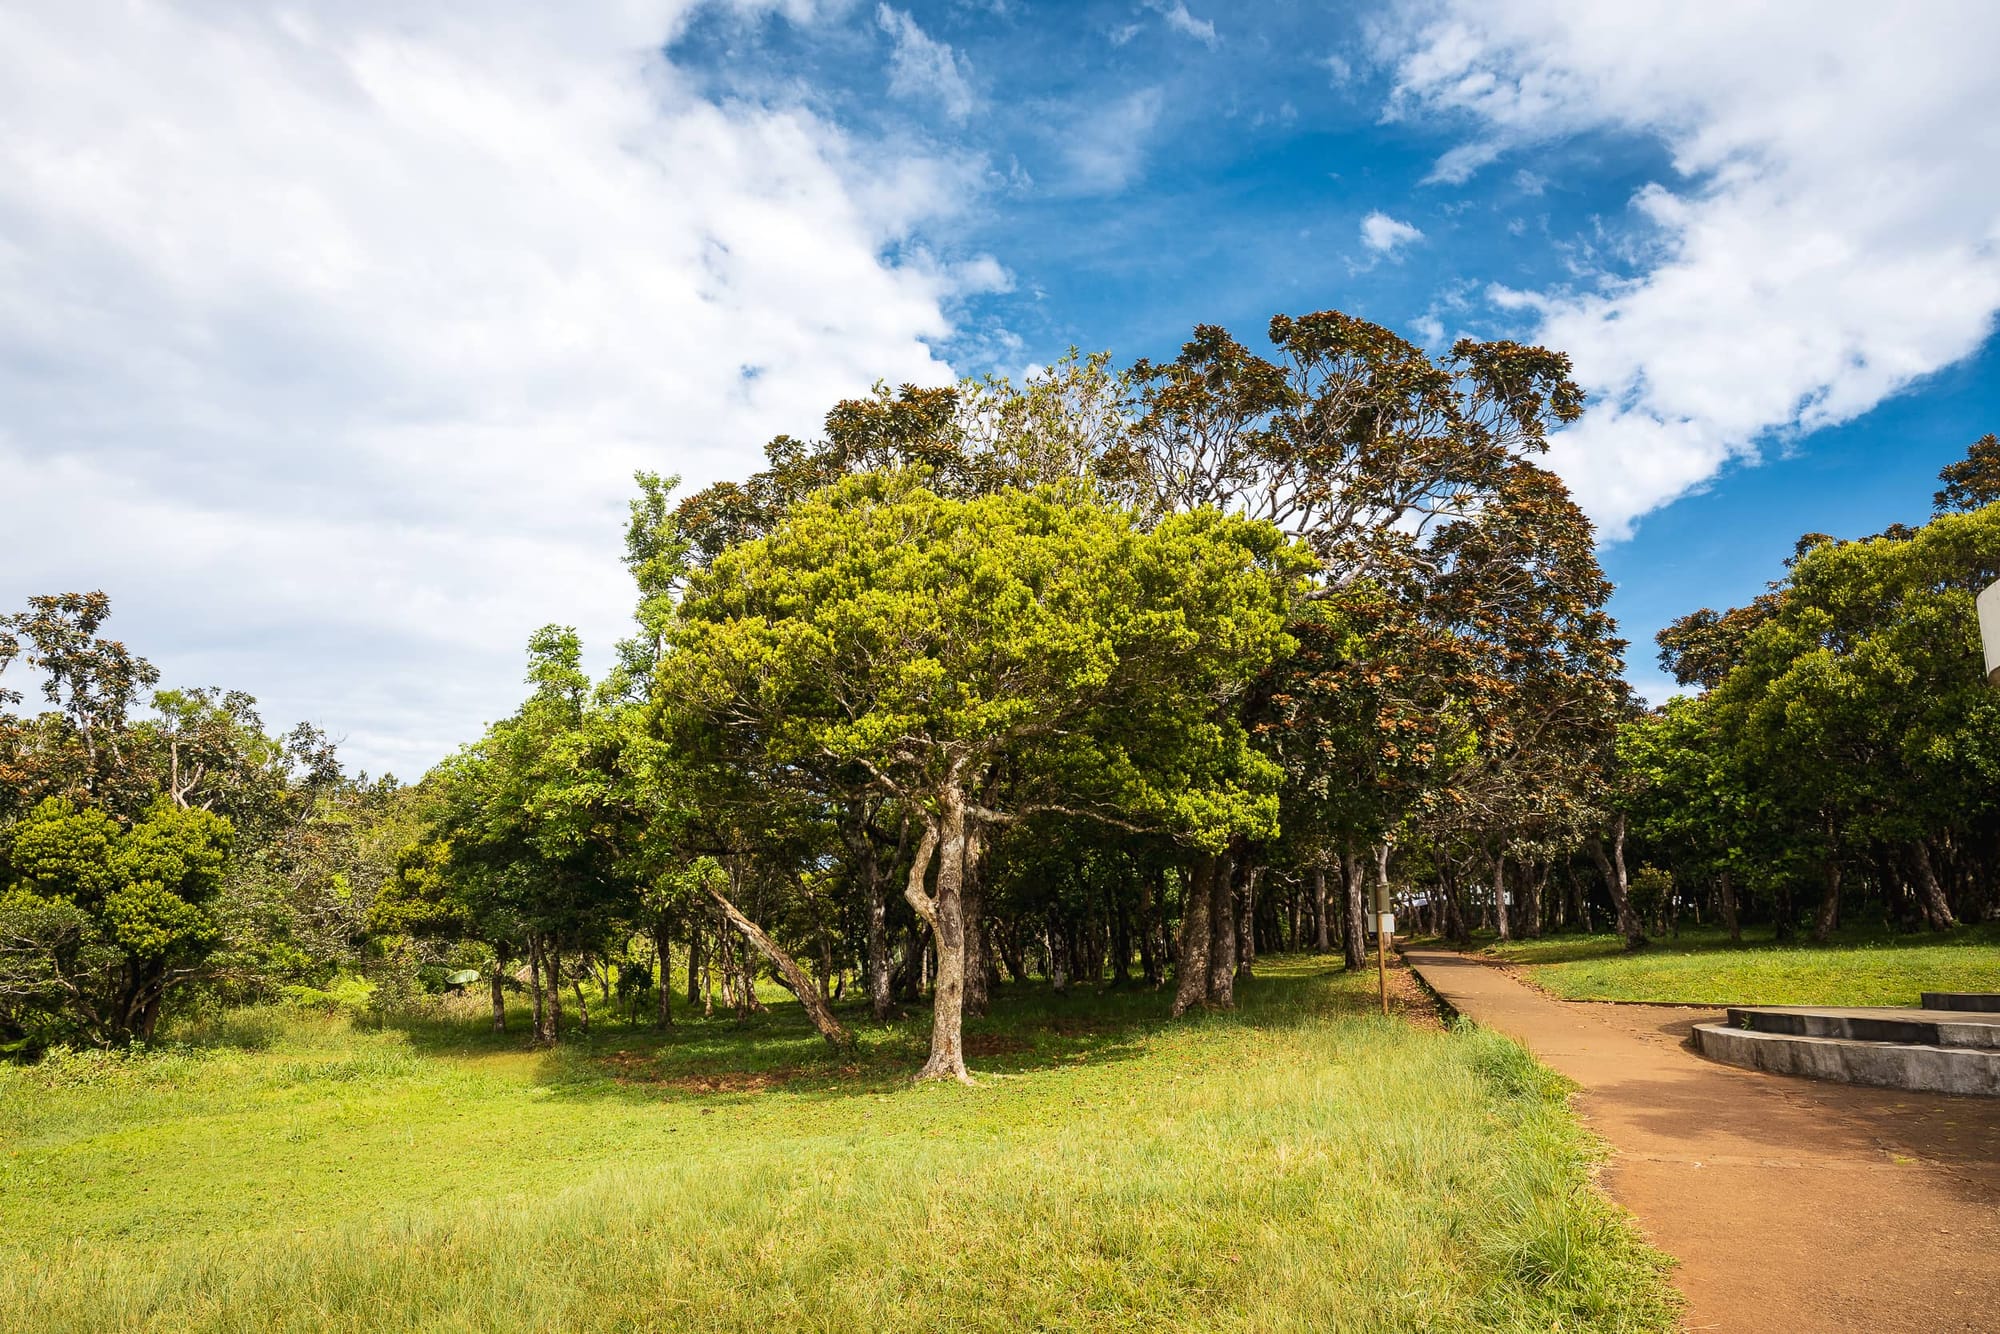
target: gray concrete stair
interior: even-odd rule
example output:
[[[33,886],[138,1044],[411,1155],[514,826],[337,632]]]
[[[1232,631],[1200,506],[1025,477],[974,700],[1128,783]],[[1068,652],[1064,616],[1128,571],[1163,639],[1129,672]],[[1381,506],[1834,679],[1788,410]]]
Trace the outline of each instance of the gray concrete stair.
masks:
[[[1728,1009],[1728,1022],[1697,1025],[1692,1036],[1697,1049],[1710,1059],[1770,1072],[1900,1089],[2000,1097],[2000,1013],[1931,1008],[1919,1010],[1884,1007],[1741,1007]]]
[[[1924,1009],[1939,1009],[1955,1011],[1990,1012],[2000,1013],[2000,992],[1922,992],[1921,1004]]]

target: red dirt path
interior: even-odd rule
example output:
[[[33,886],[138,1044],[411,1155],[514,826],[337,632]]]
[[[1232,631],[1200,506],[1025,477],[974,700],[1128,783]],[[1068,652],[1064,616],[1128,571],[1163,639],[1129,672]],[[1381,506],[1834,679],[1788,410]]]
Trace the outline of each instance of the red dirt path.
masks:
[[[1555,1001],[1497,968],[1447,951],[1411,949],[1406,959],[1460,1014],[1514,1038],[1581,1087],[1576,1108],[1615,1151],[1604,1182],[1656,1246],[1680,1261],[1673,1280],[1689,1300],[1687,1329],[1792,1334],[1845,1331],[1924,1334],[2000,1330],[2000,1100],[1882,1090],[1763,1074],[1709,1062],[1684,1045],[1692,1025],[1722,1017],[1694,1009]]]

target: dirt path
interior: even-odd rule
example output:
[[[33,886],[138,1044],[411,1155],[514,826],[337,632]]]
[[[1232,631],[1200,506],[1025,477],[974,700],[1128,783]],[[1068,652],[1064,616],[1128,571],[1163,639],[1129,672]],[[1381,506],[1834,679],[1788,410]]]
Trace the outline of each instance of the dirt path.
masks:
[[[1604,1181],[1658,1247],[1681,1261],[1674,1280],[1689,1299],[1688,1329],[1803,1334],[1825,1331],[2000,1331],[2000,1100],[1880,1090],[1763,1074],[1709,1062],[1682,1045],[1693,1024],[1722,1017],[1696,1009],[1556,1002],[1500,969],[1449,952],[1411,949],[1407,960],[1459,1013],[1525,1043],[1540,1059],[1582,1086],[1576,1107],[1615,1151]]]

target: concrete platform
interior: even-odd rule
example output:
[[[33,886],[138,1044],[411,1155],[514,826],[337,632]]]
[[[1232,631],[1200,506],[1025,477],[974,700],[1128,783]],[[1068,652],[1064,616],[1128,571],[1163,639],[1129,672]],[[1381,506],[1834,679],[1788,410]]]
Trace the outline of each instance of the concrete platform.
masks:
[[[1898,1089],[1981,1096],[2000,1096],[2000,1013],[1942,1009],[1776,1007],[1732,1007],[1727,1022],[1696,1025],[1692,1037],[1698,1050],[1711,1059],[1768,1072]]]
[[[1978,1012],[1943,1009],[1914,1009],[1895,1007],[1759,1007],[1729,1007],[1726,1013],[1729,1026],[1771,1033],[1921,1045],[2000,1049],[2000,1012]]]
[[[1942,1009],[1962,1012],[1966,1011],[2000,1013],[2000,992],[1969,993],[1965,992],[1924,992],[1921,996],[1922,1007],[1926,1009]]]

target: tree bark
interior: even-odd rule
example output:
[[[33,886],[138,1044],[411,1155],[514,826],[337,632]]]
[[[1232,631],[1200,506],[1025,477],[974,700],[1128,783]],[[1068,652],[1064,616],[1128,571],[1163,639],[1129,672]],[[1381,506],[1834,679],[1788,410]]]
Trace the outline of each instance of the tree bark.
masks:
[[[1234,1006],[1234,982],[1238,949],[1237,930],[1237,908],[1238,892],[1235,880],[1239,864],[1239,857],[1232,852],[1219,859],[1211,888],[1209,962],[1207,999],[1211,1006],[1228,1009]]]
[[[1328,901],[1325,866],[1321,865],[1313,869],[1313,908],[1316,951],[1324,953],[1330,950],[1329,924],[1327,919]]]
[[[985,1015],[988,1010],[989,945],[984,925],[984,902],[981,869],[983,845],[983,832],[975,819],[968,817],[966,821],[961,892],[964,945],[964,1012],[976,1017]]]
[[[916,1079],[953,1079],[967,1084],[973,1082],[963,1062],[962,1030],[965,972],[963,883],[966,855],[966,796],[956,781],[948,781],[938,795],[940,808],[933,828],[929,822],[905,893],[914,909],[931,926],[936,956],[931,1054]],[[922,872],[930,860],[933,845],[938,855],[936,895],[924,893]]]
[[[1544,932],[1545,887],[1548,875],[1547,862],[1531,860],[1525,868],[1526,908],[1524,915],[1525,930],[1524,934],[1533,939],[1540,939]]]
[[[1132,948],[1130,921],[1128,910],[1123,900],[1114,895],[1110,908],[1112,923],[1111,939],[1112,961],[1112,984],[1114,988],[1123,988],[1130,984],[1130,964]]]
[[[1732,874],[1727,868],[1719,872],[1717,883],[1719,906],[1732,942],[1741,943],[1741,934],[1737,901],[1734,889]]]
[[[1812,936],[1815,943],[1825,944],[1837,926],[1840,892],[1842,881],[1842,869],[1838,856],[1830,856],[1823,865],[1823,891],[1820,904],[1816,913]]]
[[[561,955],[559,945],[552,939],[545,942],[543,954],[547,975],[549,1034],[547,1040],[552,1043],[559,1042],[562,1027],[563,1011],[561,993]]]
[[[703,936],[701,931],[700,914],[690,912],[689,935],[687,1001],[690,1011],[704,1000],[700,977],[703,967]]]
[[[865,823],[850,834],[850,842],[865,884],[867,911],[866,962],[871,1016],[878,1022],[887,1021],[893,1006],[890,953],[887,935],[887,881],[883,874],[873,837]]]
[[[661,1028],[671,1027],[673,1023],[671,1004],[673,987],[672,982],[671,944],[668,924],[665,919],[656,919],[654,935],[659,975],[656,1002],[656,1025]]]
[[[1349,970],[1364,968],[1367,963],[1364,890],[1359,859],[1349,850],[1343,854],[1342,863],[1345,897],[1344,963]]]
[[[1504,848],[1494,854],[1492,887],[1494,914],[1499,940],[1511,940],[1510,915],[1506,899],[1505,852]]]
[[[1256,918],[1258,890],[1264,870],[1263,866],[1253,865],[1243,874],[1238,919],[1238,959],[1236,974],[1238,980],[1252,976],[1256,953]]]
[[[1935,870],[1934,863],[1926,840],[1919,839],[1912,845],[1912,859],[1918,874],[1918,881],[1923,909],[1929,926],[1934,930],[1944,930],[1956,925],[1956,920]]]
[[[509,951],[496,945],[495,950],[495,965],[490,978],[490,991],[494,1033],[504,1033],[506,1025],[505,1012],[504,978],[505,968],[510,959]]]
[[[1624,850],[1628,818],[1621,812],[1614,815],[1611,824],[1612,841],[1611,854],[1607,857],[1603,839],[1593,834],[1587,844],[1604,877],[1617,916],[1617,929],[1625,939],[1628,951],[1640,949],[1648,943],[1644,928],[1631,904]]]
[[[1187,874],[1176,963],[1176,994],[1170,1013],[1177,1018],[1207,998],[1208,959],[1211,931],[1209,917],[1216,858],[1205,854],[1198,858]]]
[[[546,1045],[553,1041],[547,1018],[542,939],[539,934],[530,934],[528,959],[533,1010],[533,1040],[538,1044]]]
[[[780,973],[807,1013],[816,1030],[835,1048],[845,1051],[856,1045],[853,1036],[841,1025],[817,987],[791,956],[733,904],[713,882],[706,886],[724,915],[744,936]],[[747,968],[741,981],[747,992],[750,982]]]

